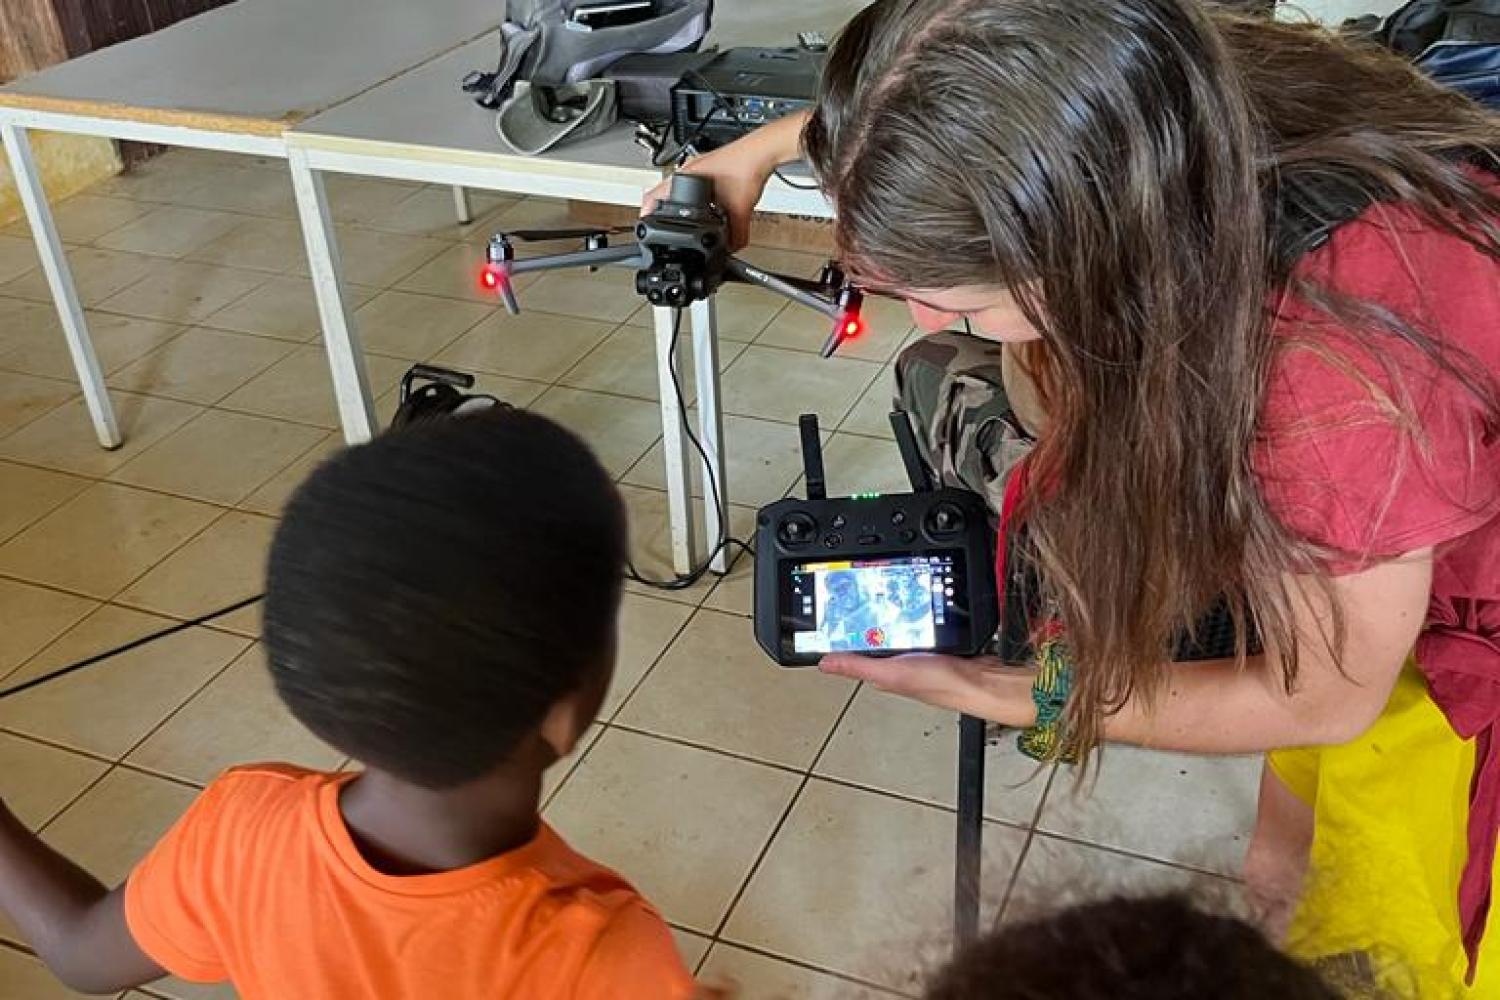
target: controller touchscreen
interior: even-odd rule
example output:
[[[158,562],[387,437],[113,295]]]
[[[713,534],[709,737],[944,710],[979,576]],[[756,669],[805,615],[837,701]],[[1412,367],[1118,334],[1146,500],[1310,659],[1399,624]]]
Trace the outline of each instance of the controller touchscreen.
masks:
[[[786,577],[784,621],[791,638],[792,652],[801,655],[834,652],[902,652],[945,648],[963,631],[967,618],[963,594],[962,552],[954,551],[916,556],[895,556],[794,563]]]

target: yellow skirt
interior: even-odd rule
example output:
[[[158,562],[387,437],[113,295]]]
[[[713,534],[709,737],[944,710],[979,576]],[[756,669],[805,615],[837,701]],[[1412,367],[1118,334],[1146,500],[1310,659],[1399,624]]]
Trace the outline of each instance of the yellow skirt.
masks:
[[[1284,784],[1315,809],[1315,829],[1308,880],[1289,933],[1288,950],[1301,958],[1314,959],[1356,953],[1369,955],[1384,988],[1400,998],[1500,998],[1500,920],[1492,919],[1482,944],[1477,977],[1472,987],[1463,986],[1466,964],[1458,923],[1457,888],[1467,849],[1468,794],[1474,763],[1474,745],[1457,737],[1432,699],[1418,670],[1407,665],[1381,718],[1363,737],[1342,746],[1279,751],[1269,755],[1269,765]]]

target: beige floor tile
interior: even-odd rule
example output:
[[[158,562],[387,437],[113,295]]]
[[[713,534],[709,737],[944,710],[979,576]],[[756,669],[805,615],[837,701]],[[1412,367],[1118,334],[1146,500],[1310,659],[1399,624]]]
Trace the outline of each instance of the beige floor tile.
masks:
[[[244,184],[248,178],[241,176],[242,169],[232,164],[179,156],[175,150],[165,155],[152,158],[92,187],[91,193],[151,202],[186,202],[189,193],[203,187],[234,188]]]
[[[69,675],[65,675],[0,702],[0,727],[114,759],[127,752],[249,646],[249,640],[198,627],[171,635]],[[13,685],[170,626],[171,620],[107,605],[89,616],[6,680]]]
[[[705,957],[712,942],[710,938],[688,931],[673,927],[670,930],[679,953],[683,959],[684,963],[690,971],[695,970]]]
[[[203,404],[215,403],[289,353],[293,348],[284,342],[202,328],[191,328],[167,344],[110,376],[107,383],[116,388]]]
[[[828,491],[836,496],[863,493],[899,494],[910,491],[911,485],[894,439],[883,439],[838,432],[826,441],[824,452]],[[794,490],[799,495],[805,492],[805,484],[800,477]]]
[[[237,1000],[239,995],[229,983],[205,984],[189,983],[174,977],[169,977],[149,985],[144,991],[130,994],[125,1000],[148,1000],[152,997],[166,998],[164,1000]]]
[[[739,284],[725,284],[716,294],[716,324],[721,340],[752,342],[783,309],[792,308],[784,298],[755,287]],[[631,326],[654,330],[654,309],[642,301],[628,321]],[[683,321],[683,336],[691,331],[691,320],[685,315]]]
[[[555,763],[543,773],[540,801],[545,805],[550,799],[564,784],[574,772],[592,746],[604,732],[604,726],[593,722],[580,738],[571,754]]]
[[[86,995],[69,990],[58,981],[41,961],[28,954],[6,948],[0,948],[0,1000],[83,1000]]]
[[[312,285],[308,278],[295,276],[279,276],[208,317],[203,324],[216,328],[299,342],[310,342],[321,333],[321,322]],[[352,312],[375,295],[377,290],[364,286],[345,283],[343,287],[348,307]]]
[[[810,766],[856,688],[855,682],[807,670],[786,670],[776,666],[754,642],[751,623],[744,618],[701,609],[615,718],[618,724],[798,769]]]
[[[673,922],[688,929],[712,933],[797,789],[799,778],[787,772],[611,728],[598,742],[546,809],[546,818],[576,850],[622,873]]]
[[[273,516],[279,516],[292,493],[318,465],[344,447],[342,435],[337,432],[327,434],[311,449],[295,462],[268,481],[239,504],[240,509]]]
[[[366,351],[412,360],[431,360],[462,334],[490,315],[491,310],[482,304],[414,293],[389,290],[380,293],[357,310],[353,319]]]
[[[277,522],[270,518],[238,511],[227,513],[116,596],[115,603],[184,619],[194,618],[263,591],[265,583],[265,564]],[[214,626],[245,634],[258,635],[258,609],[247,609],[217,620]]]
[[[341,225],[337,233],[344,280],[352,283],[383,287],[399,282],[452,246],[448,242]],[[290,268],[290,273],[306,276],[310,273],[304,255]]]
[[[144,280],[154,267],[161,263],[160,258],[91,247],[68,247],[67,256],[74,285],[81,305],[91,308],[98,306],[121,290],[129,288]],[[46,303],[54,301],[49,286],[40,268],[28,272],[0,286],[0,294]]]
[[[64,381],[11,372],[0,372],[0,434],[11,432],[34,420],[78,394],[77,386]]]
[[[1005,921],[1040,919],[1065,907],[1119,896],[1136,897],[1168,892],[1184,892],[1218,911],[1233,912],[1241,901],[1242,887],[1228,879],[1140,859],[1039,834],[1031,840],[1002,916]]]
[[[882,362],[889,361],[913,328],[913,320],[905,304],[889,299],[870,297],[865,300],[860,315],[864,329],[859,335],[840,345],[836,357]],[[827,340],[833,325],[828,317],[813,310],[792,305],[780,313],[756,339],[756,344],[810,352],[820,351]]]
[[[98,760],[8,734],[0,733],[0,787],[7,807],[29,828],[39,829],[107,770],[108,765]]]
[[[945,811],[813,779],[800,796],[725,927],[722,938],[899,990],[916,993],[928,968],[947,960],[951,940],[954,842],[954,816]],[[984,864],[981,899],[986,912],[996,912],[1026,837],[1010,827],[991,825],[984,830]]]
[[[260,645],[253,646],[127,756],[127,762],[147,769],[204,785],[229,766],[264,761],[282,761],[320,770],[335,770],[346,755],[324,744],[297,721],[278,699]]]
[[[222,408],[334,429],[340,425],[326,354],[321,346],[307,346],[288,356],[219,403]],[[377,355],[366,355],[366,365],[372,391],[379,395],[395,386],[408,367],[407,363]]]
[[[340,223],[364,223],[383,217],[418,191],[418,187],[410,182],[337,174],[325,175],[325,187],[331,214]]]
[[[196,798],[195,790],[164,779],[118,768],[108,774],[43,831],[43,839],[108,885],[118,885]]]
[[[838,425],[879,372],[879,366],[870,362],[839,358],[823,359],[805,353],[752,345],[725,372],[723,379],[724,412],[796,424],[800,413],[816,412],[821,426],[831,429]]]
[[[1095,783],[1077,790],[1070,771],[1060,772],[1042,812],[1038,828],[1173,863],[1224,874],[1237,874],[1253,827],[1261,763],[1258,757],[1201,757],[1124,747],[1109,747],[1104,754]]]
[[[210,409],[109,476],[116,481],[228,506],[234,506],[318,443],[324,435],[316,428],[284,421]]]
[[[654,336],[650,331],[626,325],[616,331],[559,379],[560,383],[577,388],[631,396],[655,401],[660,397],[659,374]],[[695,363],[691,338],[685,335],[680,338],[677,365],[683,397],[689,406],[696,400]],[[719,367],[721,371],[734,361],[744,349],[744,345],[731,341],[720,341]]]
[[[167,257],[181,257],[227,234],[241,223],[241,216],[201,209],[172,205],[158,208],[98,239],[96,245],[105,249]]]
[[[0,441],[0,457],[95,477],[106,475],[125,464],[202,412],[202,407],[155,397],[113,390],[109,393],[124,443],[110,451],[100,447],[84,401],[79,397],[52,410]]]
[[[660,409],[646,401],[586,392],[562,387],[554,387],[539,398],[531,409],[560,423],[582,438],[596,454],[611,476],[618,477],[638,461],[660,435]]]
[[[77,377],[54,307],[49,303],[35,303],[16,299],[0,298],[0,328],[5,334],[0,350],[0,369],[14,370],[76,383]],[[86,319],[101,369],[107,375],[166,343],[184,331],[183,326],[126,316],[88,311]]]
[[[809,251],[801,251],[756,245],[752,245],[743,249],[738,256],[758,267],[777,273],[815,280],[828,260],[828,255]]]
[[[657,662],[663,652],[681,630],[692,610],[686,605],[633,594],[626,594],[623,599],[619,628],[619,643],[614,677],[609,691],[599,713],[600,718],[608,720]]]
[[[719,578],[713,589],[703,603],[704,607],[744,617],[752,616],[754,608],[754,573],[755,561],[749,554],[739,553],[730,568],[729,573]],[[746,536],[745,541],[751,540]]]
[[[220,309],[265,283],[269,277],[263,273],[182,261],[161,261],[129,287],[98,303],[102,309],[161,321],[190,324],[199,322]]]
[[[637,571],[650,579],[663,580],[673,577],[670,530],[667,512],[667,493],[660,491],[625,485],[619,487],[627,505],[630,529],[632,558]],[[710,572],[689,588],[667,591],[647,587],[633,581],[627,582],[627,590],[668,600],[695,605],[700,604],[714,587],[716,580]],[[752,508],[731,505],[730,534],[738,539],[748,539],[754,528],[755,512]],[[706,558],[708,545],[699,544],[699,560]],[[700,537],[703,529],[700,509],[695,515]]]
[[[497,309],[438,355],[437,363],[451,367],[549,381],[557,379],[609,337],[613,327],[606,323],[525,310],[517,317]]]
[[[722,497],[725,487],[732,502],[748,505],[759,506],[781,499],[798,479],[802,469],[799,429],[792,425],[731,415],[724,418],[724,452],[726,456],[725,483],[719,484]],[[655,489],[665,489],[664,446],[659,442],[621,479],[624,483]],[[689,442],[693,495],[702,497],[703,493],[701,460]],[[698,414],[694,409],[690,414],[691,424],[696,434]]]
[[[714,945],[699,976],[702,982],[731,984],[745,1000],[884,1000],[901,995],[874,988],[719,942]]]
[[[87,487],[86,480],[46,470],[0,462],[0,497],[4,497],[4,503],[0,505],[0,542],[5,541]]]
[[[4,677],[99,606],[96,601],[12,580],[0,579],[0,620],[6,624],[0,632],[0,678]]]
[[[543,273],[518,293],[522,309],[609,322],[613,324],[622,323],[638,309],[641,301],[635,290],[635,270],[623,267],[606,267],[593,274],[585,269],[569,269]]]
[[[815,769],[814,773],[953,809],[956,799],[958,727],[956,714],[885,693],[866,685],[859,691]],[[1015,747],[1014,734],[1007,734],[986,753],[985,816],[1029,826],[1046,791],[1050,770],[1023,756]]]
[[[0,236],[0,283],[7,282],[39,267],[39,259],[32,241],[23,236]]]
[[[0,547],[0,573],[90,596],[108,598],[207,526],[219,512],[209,505],[109,483],[97,483]]]
[[[230,231],[197,247],[186,258],[203,263],[280,273],[289,271],[305,254],[300,225],[292,220],[235,217],[238,221]]]
[[[389,210],[367,219],[365,223],[368,227],[437,239],[456,240],[468,239],[485,240],[493,230],[491,224],[499,212],[516,204],[519,198],[482,190],[469,190],[468,195],[473,222],[466,225],[458,223],[452,189],[442,185],[429,185],[416,190]]]
[[[63,242],[71,244],[86,244],[148,213],[152,206],[133,201],[90,194],[78,194],[51,206],[54,223]],[[28,221],[22,219],[3,230],[6,235],[28,240],[32,239]]]
[[[845,432],[889,439],[894,438],[889,419],[896,393],[895,378],[892,370],[888,367],[863,394],[838,429]]]
[[[270,170],[227,165],[206,181],[189,185],[166,199],[183,205],[285,219],[295,219],[297,213],[293,189],[287,168],[283,160]]]
[[[495,214],[492,221],[496,230],[506,232],[533,229],[572,229],[580,227],[580,223],[570,215],[566,200],[537,196],[524,198]],[[520,244],[536,255],[581,249],[582,241],[575,237],[561,240],[541,240]]]

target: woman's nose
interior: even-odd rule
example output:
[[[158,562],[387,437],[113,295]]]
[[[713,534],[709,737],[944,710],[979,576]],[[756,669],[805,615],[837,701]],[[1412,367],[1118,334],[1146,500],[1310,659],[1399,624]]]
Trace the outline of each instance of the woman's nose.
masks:
[[[908,300],[907,305],[915,323],[925,333],[931,333],[940,331],[955,325],[960,318],[960,314],[942,311]]]

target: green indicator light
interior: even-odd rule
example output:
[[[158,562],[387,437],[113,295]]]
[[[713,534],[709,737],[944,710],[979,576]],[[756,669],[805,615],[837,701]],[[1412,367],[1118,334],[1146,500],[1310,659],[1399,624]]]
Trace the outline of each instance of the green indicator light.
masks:
[[[855,493],[850,499],[859,500],[871,500],[880,498],[882,494],[875,492]]]

